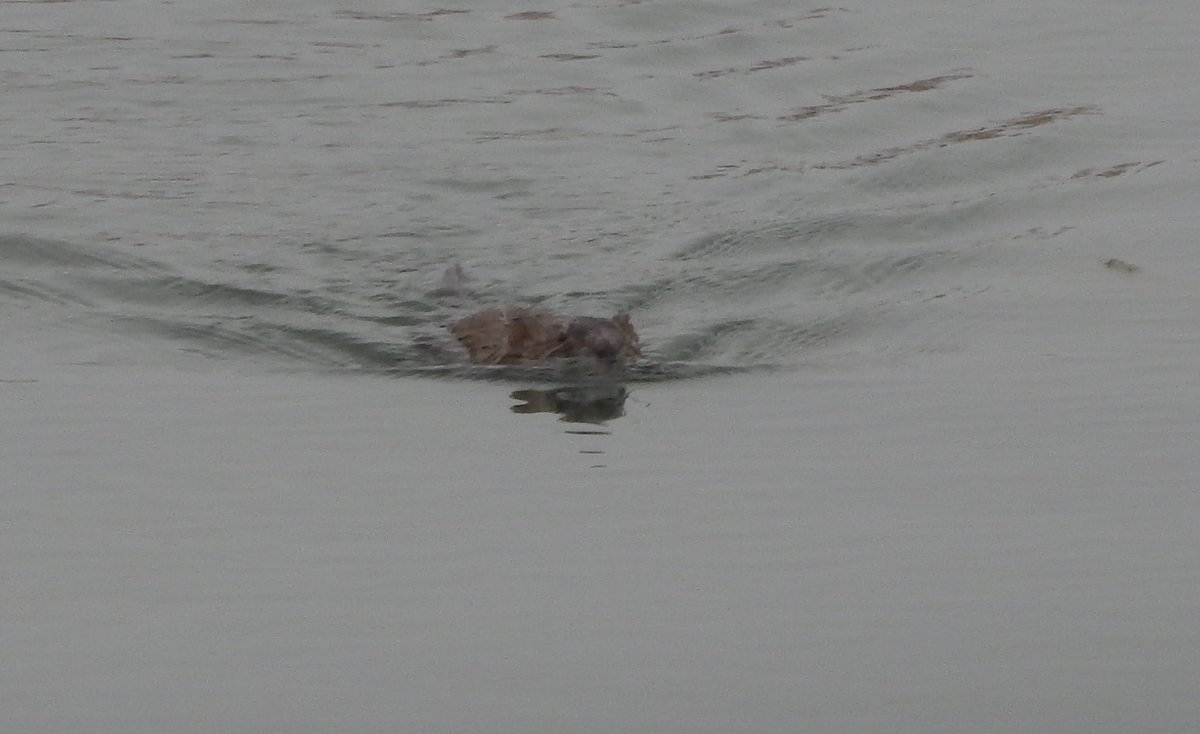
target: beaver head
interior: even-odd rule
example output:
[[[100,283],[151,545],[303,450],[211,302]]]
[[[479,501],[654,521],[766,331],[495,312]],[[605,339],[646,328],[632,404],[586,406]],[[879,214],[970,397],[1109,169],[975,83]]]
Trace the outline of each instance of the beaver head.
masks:
[[[605,362],[613,362],[641,357],[638,337],[627,314],[619,314],[610,319],[591,317],[578,317],[571,320],[567,328],[566,339],[569,353],[575,355],[589,355]]]

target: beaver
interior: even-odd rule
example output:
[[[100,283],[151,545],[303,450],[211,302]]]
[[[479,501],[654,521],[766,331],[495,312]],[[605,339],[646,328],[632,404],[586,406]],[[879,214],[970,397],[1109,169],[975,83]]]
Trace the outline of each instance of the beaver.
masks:
[[[474,313],[451,324],[448,331],[467,349],[469,359],[474,363],[508,365],[534,364],[554,359],[589,358],[606,365],[614,365],[638,359],[641,355],[639,339],[628,314],[620,313],[610,318],[590,317],[568,317],[541,309],[525,307],[487,309]]]
[[[538,308],[513,306],[477,311],[448,325],[448,330],[467,351],[469,359],[474,363],[492,365],[529,365],[557,359],[587,358],[598,361],[604,367],[611,368],[641,357],[638,335],[628,314],[620,313],[610,318],[588,317],[569,317]],[[433,294],[462,302],[467,296],[467,276],[461,264],[454,263],[444,272],[440,286]]]

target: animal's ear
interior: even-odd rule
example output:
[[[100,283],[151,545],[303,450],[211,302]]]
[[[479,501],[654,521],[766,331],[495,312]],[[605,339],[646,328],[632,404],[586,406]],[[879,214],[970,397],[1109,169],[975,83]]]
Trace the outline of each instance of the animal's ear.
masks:
[[[625,313],[619,313],[610,320],[623,333],[634,341],[638,340],[637,334],[633,326],[629,315]]]

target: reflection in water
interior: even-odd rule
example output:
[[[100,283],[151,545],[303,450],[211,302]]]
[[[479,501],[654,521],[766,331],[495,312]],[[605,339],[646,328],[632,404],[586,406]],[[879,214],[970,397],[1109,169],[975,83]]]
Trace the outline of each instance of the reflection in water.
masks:
[[[628,392],[623,384],[611,383],[592,384],[561,387],[548,390],[528,389],[514,391],[509,397],[525,402],[511,407],[512,412],[522,414],[551,412],[561,414],[560,420],[568,422],[600,424],[623,416]]]

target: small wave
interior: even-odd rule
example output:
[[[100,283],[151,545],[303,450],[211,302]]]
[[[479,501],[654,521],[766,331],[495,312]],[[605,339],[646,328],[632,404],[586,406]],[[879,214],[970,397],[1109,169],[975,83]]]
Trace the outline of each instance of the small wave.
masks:
[[[441,269],[404,267],[408,280],[390,279],[367,259],[346,258],[334,279],[326,265],[338,252],[323,251],[311,268],[203,266],[170,265],[118,249],[9,237],[0,239],[10,269],[0,283],[0,297],[60,309],[65,317],[82,311],[126,335],[170,342],[178,349],[213,359],[259,360],[271,366],[479,380],[550,382],[589,377],[587,368],[566,363],[513,367],[471,365],[443,326],[503,295],[490,286],[449,296],[436,289]],[[629,311],[642,335],[647,357],[626,367],[621,377],[630,382],[668,381],[757,370],[792,370],[813,354],[867,333],[894,316],[897,305],[914,300],[907,291],[964,262],[965,254],[913,241],[854,247],[830,246],[829,237],[884,240],[883,230],[903,228],[907,218],[929,217],[928,211],[879,215],[834,214],[703,236],[629,279],[629,273],[613,271],[583,298],[595,312]],[[543,294],[515,302],[570,311],[571,299],[552,300]]]

